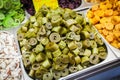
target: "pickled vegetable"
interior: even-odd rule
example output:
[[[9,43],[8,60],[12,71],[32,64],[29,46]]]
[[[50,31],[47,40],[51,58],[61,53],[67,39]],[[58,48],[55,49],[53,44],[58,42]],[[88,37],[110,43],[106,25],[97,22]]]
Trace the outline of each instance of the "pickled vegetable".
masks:
[[[31,16],[31,17],[27,23],[21,27],[18,31],[18,41],[20,44],[21,52],[23,56],[23,61],[28,74],[33,78],[35,79],[48,80],[57,80],[62,77],[66,76],[70,74],[78,71],[90,66],[97,64],[107,58],[107,50],[105,45],[102,41],[100,37],[98,37],[97,33],[90,23],[85,20],[82,16],[73,11],[69,9],[61,9],[63,8],[51,9],[49,8],[44,5],[38,12],[35,16]]]

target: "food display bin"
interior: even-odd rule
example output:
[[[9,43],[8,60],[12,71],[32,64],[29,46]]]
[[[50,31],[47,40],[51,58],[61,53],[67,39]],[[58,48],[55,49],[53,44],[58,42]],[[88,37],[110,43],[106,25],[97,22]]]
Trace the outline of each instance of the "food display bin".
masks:
[[[96,65],[87,68],[77,72],[78,72],[71,74],[65,77],[60,78],[59,80],[72,80],[75,79],[75,80],[82,80],[82,77],[85,77],[84,75],[86,75],[87,76],[87,74],[90,75],[94,73],[94,74],[97,73],[99,70],[104,69],[104,67],[108,67],[110,65],[118,61],[118,58],[114,54],[109,47],[106,48],[108,49],[108,55],[107,58],[102,62]],[[23,73],[25,80],[34,80],[28,76],[28,74],[26,73],[25,69],[24,69],[23,62],[20,63],[22,64],[22,69],[24,74]],[[95,70],[98,70],[98,71]],[[89,74],[88,74],[89,73]],[[81,78],[81,79],[80,79]]]
[[[89,80],[93,79],[90,77],[95,76],[101,73],[112,69],[120,65],[120,50],[115,48],[108,43],[104,38],[104,36],[103,38],[101,34],[100,36],[105,44],[107,48],[107,56],[105,60],[97,64],[86,68],[74,73],[67,75],[69,76],[62,77],[58,80]],[[79,14],[83,14],[84,18],[86,18],[87,20],[86,15],[87,11],[91,8],[91,6],[95,4],[96,3],[89,3],[84,0],[82,0],[82,3],[81,4],[78,8],[74,9],[73,10],[77,12]],[[30,15],[26,12],[26,17],[24,22],[19,25],[20,26],[11,29],[5,30],[1,30],[0,32],[3,31],[7,31],[14,35],[16,39],[15,41],[17,45],[18,51],[18,53],[22,54],[21,53],[19,45],[17,38],[17,32],[20,27],[29,19]],[[25,69],[23,64],[22,57],[20,59],[20,65],[22,69],[23,77],[21,80],[35,80],[30,77],[28,75]],[[94,78],[95,80],[97,79],[95,78]],[[37,78],[36,80],[38,80]]]

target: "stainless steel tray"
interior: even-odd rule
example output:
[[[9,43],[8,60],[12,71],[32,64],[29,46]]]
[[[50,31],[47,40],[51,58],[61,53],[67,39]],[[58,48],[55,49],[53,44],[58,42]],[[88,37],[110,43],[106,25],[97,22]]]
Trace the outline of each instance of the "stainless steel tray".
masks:
[[[93,70],[98,67],[108,63],[109,61],[109,63],[113,61],[118,59],[115,54],[115,52],[119,54],[120,52],[116,51],[118,50],[114,50],[112,49],[111,51],[111,47],[104,39],[103,37],[103,40],[105,43],[107,47],[108,53],[107,58],[103,61],[100,63],[95,65],[82,70],[75,73],[69,75],[65,77],[60,78],[59,80],[64,80],[68,78],[72,77],[78,74],[81,74],[87,71],[92,70]],[[93,4],[92,3],[88,3],[83,0],[82,1],[82,2],[81,6],[75,9],[73,9],[79,13],[85,14],[83,15],[85,18],[86,13],[86,9],[89,9]],[[6,30],[7,31],[8,31],[13,34],[14,34],[16,38],[16,42],[18,47],[19,54],[20,52],[20,50],[17,39],[17,30],[25,23],[22,23],[22,24],[17,27],[16,27],[12,29]],[[29,77],[24,68],[24,66],[21,58],[21,66],[24,78],[23,80],[33,80],[33,79]],[[25,22],[29,17],[30,16],[28,13]],[[120,58],[120,55],[116,55],[119,56]],[[82,12],[79,12],[80,11]]]
[[[107,42],[105,38],[104,39],[102,35],[101,35],[105,42],[108,47],[112,50],[116,57],[120,59],[120,50],[114,47],[110,44]]]
[[[59,80],[65,80],[69,78],[69,80],[71,76],[72,77],[78,74],[81,74],[85,72],[96,68],[100,66],[108,63],[109,62],[111,62],[118,59],[116,57],[114,54],[108,46],[107,47],[108,51],[108,55],[106,59],[102,62],[93,66],[87,68],[79,71],[75,73],[69,75],[65,77],[60,78]],[[25,80],[33,80],[33,79],[29,77],[24,68],[23,63],[21,60],[21,65],[24,77]],[[106,42],[105,44],[107,45]]]
[[[109,47],[108,45],[107,47],[108,44],[103,40],[105,42],[108,52],[108,55],[106,59],[100,63],[95,65],[82,70],[75,73],[74,73],[62,78],[59,79],[61,80],[65,80],[69,78],[69,80],[71,76],[72,77],[78,74],[81,74],[90,70],[93,70],[100,66],[101,66],[108,63],[109,62],[111,62],[118,59],[117,57],[116,59],[116,57],[112,51]],[[102,39],[103,39],[103,38],[102,37]]]
[[[109,61],[109,63],[113,61],[118,59],[112,51],[104,39],[102,37],[102,39],[104,42],[107,48],[108,52],[108,54],[105,60],[100,63],[87,68],[79,71],[75,73],[69,75],[65,77],[60,78],[59,80],[65,80],[69,78],[69,79],[74,76],[78,74],[81,74],[87,71],[96,69],[98,67],[108,63]],[[21,61],[21,65],[23,73],[24,79],[27,80],[34,80],[30,77],[29,77],[25,70],[22,60]],[[17,36],[16,31],[14,34],[16,35],[17,38]],[[17,47],[20,49],[19,46]],[[84,12],[86,12],[85,10]],[[101,35],[100,36],[101,38]],[[18,43],[18,42],[17,41],[17,43]],[[19,50],[19,51],[20,51],[21,50]]]

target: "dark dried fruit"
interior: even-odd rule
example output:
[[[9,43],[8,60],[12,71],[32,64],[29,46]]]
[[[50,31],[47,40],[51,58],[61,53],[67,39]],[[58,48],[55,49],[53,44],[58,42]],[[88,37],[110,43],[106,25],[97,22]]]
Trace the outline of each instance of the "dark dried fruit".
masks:
[[[67,8],[74,9],[80,6],[82,2],[82,0],[58,0],[59,6],[63,8]]]

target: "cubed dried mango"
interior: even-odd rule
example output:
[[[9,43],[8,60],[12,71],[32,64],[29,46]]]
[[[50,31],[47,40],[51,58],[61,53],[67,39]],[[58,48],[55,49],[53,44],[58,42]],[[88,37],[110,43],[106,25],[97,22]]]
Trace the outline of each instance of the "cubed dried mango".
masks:
[[[113,9],[108,9],[110,10],[105,10],[104,14],[106,15],[104,16],[112,16],[113,14]]]
[[[115,26],[111,23],[105,23],[105,28],[108,30],[112,30],[114,27]]]

